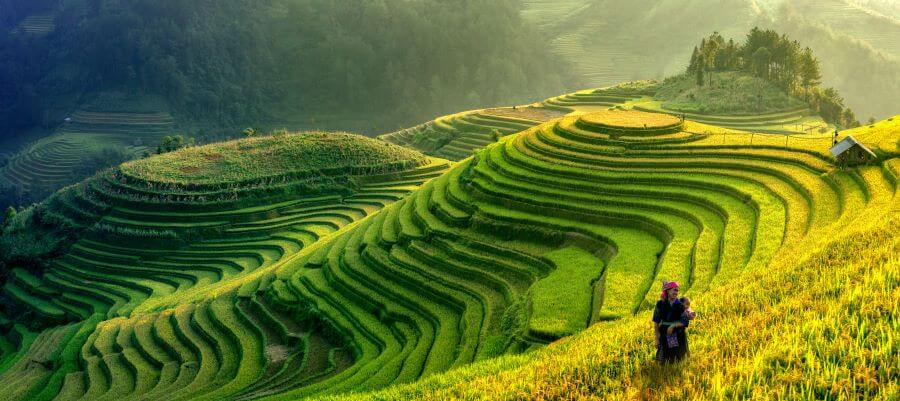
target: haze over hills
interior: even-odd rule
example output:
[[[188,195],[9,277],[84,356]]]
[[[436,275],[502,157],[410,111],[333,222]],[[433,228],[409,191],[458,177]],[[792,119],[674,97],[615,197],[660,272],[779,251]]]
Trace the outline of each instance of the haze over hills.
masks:
[[[891,106],[900,102],[900,20],[868,10],[864,6],[895,11],[891,2],[851,2],[847,0],[806,1],[754,0],[713,0],[661,1],[648,3],[619,0],[586,0],[556,1],[528,0],[522,13],[523,17],[540,27],[551,39],[554,52],[574,64],[575,71],[583,77],[590,86],[607,86],[626,80],[660,78],[679,72],[689,63],[691,47],[709,32],[717,31],[727,38],[738,40],[752,27],[772,28],[786,34],[812,48],[821,59],[826,86],[833,86],[841,92],[851,107],[863,118],[873,117],[884,118],[895,113]]]

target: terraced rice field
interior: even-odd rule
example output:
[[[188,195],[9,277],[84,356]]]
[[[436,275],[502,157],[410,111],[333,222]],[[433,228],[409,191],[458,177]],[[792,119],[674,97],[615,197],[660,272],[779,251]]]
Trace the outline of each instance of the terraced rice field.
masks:
[[[293,399],[321,395],[342,399],[350,392],[398,387],[356,398],[399,399],[462,382],[454,376],[432,376],[479,361],[538,348],[599,322],[601,328],[645,326],[659,280],[679,280],[689,295],[702,295],[783,260],[792,249],[850,224],[869,206],[894,204],[900,158],[843,171],[836,169],[826,147],[774,135],[757,138],[734,130],[723,136],[696,129],[703,124],[658,114],[602,107],[600,112],[577,111],[504,137],[453,165],[363,138],[333,142],[302,158],[248,140],[243,155],[272,151],[274,167],[308,163],[305,172],[263,178],[256,166],[245,168],[247,181],[208,183],[212,163],[227,178],[234,164],[212,157],[217,152],[195,151],[195,162],[178,162],[180,154],[143,161],[147,165],[171,165],[167,170],[126,166],[59,193],[43,205],[47,223],[92,228],[44,272],[15,268],[2,293],[11,301],[6,317],[28,316],[44,325],[39,333],[17,318],[2,321],[6,339],[0,339],[0,392],[12,399]],[[471,387],[483,395],[514,390]],[[602,101],[588,93],[588,104]],[[327,169],[329,160],[343,162]]]
[[[653,93],[646,91],[624,91],[606,88],[600,88],[576,92],[555,97],[530,105],[469,111],[441,117],[430,122],[379,136],[384,141],[418,150],[430,155],[450,160],[457,161],[467,158],[477,151],[507,135],[513,134],[547,121],[562,117],[567,114],[582,114],[621,105]]]
[[[666,109],[658,102],[649,100],[645,102],[636,102],[631,106],[636,110],[649,112],[666,113],[681,116],[683,115],[685,119],[705,124],[749,132],[792,135],[797,134],[814,134],[824,130],[833,131],[833,127],[826,123],[819,117],[813,114],[811,110],[804,106],[776,112],[762,114],[726,115],[687,113]]]
[[[477,150],[497,141],[500,137],[521,131],[562,114],[544,108],[524,106],[514,109],[510,108],[478,110],[445,116],[417,126],[379,136],[379,138],[387,142],[419,150],[427,154],[446,159],[456,161],[469,157]]]
[[[615,7],[602,7],[585,0],[552,1],[540,0],[524,1],[522,15],[523,19],[538,26],[544,31],[553,34],[551,45],[553,52],[571,62],[575,73],[588,85],[601,86],[636,79],[654,77],[658,74],[654,57],[627,48],[621,45],[622,41],[609,37],[617,34],[615,19],[605,15],[597,15],[598,8],[607,11]]]
[[[541,28],[550,31],[558,21],[563,21],[581,11],[587,6],[589,2],[585,0],[524,0],[523,5],[522,16],[524,20],[537,22]]]
[[[352,320],[361,319],[369,305],[364,290],[379,281],[408,283],[410,294],[392,288],[390,292],[404,308],[376,305],[430,328],[421,336],[432,344],[427,359],[421,360],[390,348],[371,355],[369,364],[384,367],[386,354],[404,368],[413,360],[427,372],[440,360],[450,367],[468,354],[461,352],[445,357],[456,337],[441,333],[445,326],[472,327],[465,312],[428,311],[412,307],[438,303],[413,297],[439,291],[414,289],[444,284],[427,274],[456,274],[478,269],[478,264],[460,265],[463,260],[478,259],[461,251],[475,242],[479,250],[492,245],[494,254],[530,261],[517,270],[535,275],[529,281],[527,319],[508,346],[521,348],[571,333],[567,328],[610,319],[573,342],[560,342],[546,352],[483,362],[442,375],[348,399],[515,399],[528,390],[526,398],[565,399],[574,395],[621,394],[620,384],[639,392],[654,383],[628,383],[629,379],[647,380],[641,358],[648,358],[647,314],[658,295],[655,283],[662,279],[678,280],[692,297],[714,290],[737,313],[750,295],[730,296],[736,285],[758,288],[740,278],[761,276],[771,264],[786,270],[798,252],[812,252],[815,246],[856,223],[863,226],[896,209],[898,159],[846,171],[836,171],[824,148],[748,142],[748,134],[742,143],[720,143],[717,137],[688,132],[681,124],[665,118],[647,119],[647,127],[614,122],[642,116],[626,111],[611,111],[601,114],[565,117],[508,137],[464,161],[399,204],[355,231],[333,240],[328,264],[284,266],[273,288],[287,302],[304,298],[349,320],[345,329],[358,339],[365,335]],[[746,332],[765,345],[773,333],[748,327],[760,322],[754,320],[738,333],[729,331],[731,324],[699,328],[720,341],[722,336],[738,342],[743,353],[754,345],[740,343]],[[701,372],[703,387],[658,388],[668,394],[707,394],[729,387],[715,387],[711,372]],[[753,389],[763,386],[786,396],[796,388],[765,375],[741,380]],[[545,296],[549,287],[574,293],[563,312]],[[379,386],[387,382],[408,381],[399,368],[386,377],[369,377],[358,386]],[[436,246],[450,255],[428,263],[430,255],[419,250]],[[558,286],[554,272],[572,272],[565,284]],[[572,312],[569,322],[547,321],[546,316],[565,316]],[[331,299],[324,295],[335,291],[348,295]],[[843,366],[839,360],[828,359],[827,367]],[[704,353],[719,353],[704,341]],[[713,364],[701,357],[697,361],[712,370]],[[480,266],[483,273],[495,271],[493,266]],[[510,282],[513,295],[522,291]],[[605,377],[618,381],[606,387]],[[885,374],[874,379],[884,385]],[[792,347],[782,342],[769,347]],[[825,377],[843,376],[822,371]],[[741,388],[731,390],[749,397]],[[617,348],[604,348],[610,340]],[[800,344],[792,352],[805,352]],[[574,252],[563,257],[559,250]]]
[[[858,140],[863,142],[875,152],[886,158],[900,154],[900,139],[898,139],[898,132],[900,132],[900,114],[876,123],[862,126],[851,130],[842,131],[836,139],[841,140],[847,136],[851,135]]]
[[[316,251],[280,268],[270,290],[280,304],[306,304],[335,320],[337,328],[360,347],[356,373],[336,376],[311,389],[300,389],[284,395],[284,400],[316,393],[380,387],[403,382],[497,354],[525,349],[566,335],[595,321],[623,319],[648,310],[657,296],[654,284],[664,279],[681,281],[691,294],[702,293],[744,273],[768,266],[779,251],[825,231],[842,219],[849,219],[868,203],[884,203],[896,193],[896,166],[871,166],[848,172],[836,172],[825,150],[783,147],[768,144],[721,145],[717,137],[687,132],[678,119],[617,110],[562,118],[505,138],[487,148],[350,231],[319,244]],[[556,271],[571,272],[563,287],[574,293],[563,302],[571,314],[555,313],[556,305],[531,298],[558,287]],[[562,257],[553,251],[561,249],[572,253]],[[634,119],[647,121],[635,127]]]
[[[8,166],[0,170],[0,178],[20,187],[27,191],[38,192],[50,192],[84,178],[84,172],[79,172],[78,167],[91,156],[104,149],[113,148],[123,149],[127,152],[136,155],[159,143],[163,136],[172,134],[174,127],[174,121],[168,113],[107,113],[80,111],[72,114],[71,121],[62,125],[55,134],[32,143],[11,158]]]
[[[631,91],[619,90],[615,88],[601,88],[580,91],[547,99],[543,103],[546,107],[571,113],[584,113],[604,110],[613,107],[622,105],[653,94],[653,90],[641,90]]]
[[[280,150],[311,145],[320,153],[348,155],[329,170],[319,170],[304,154],[280,155],[286,162],[301,157],[295,164],[308,168],[279,171],[258,158],[256,162],[278,176],[261,176],[245,181],[179,185],[171,182],[147,180],[138,166],[152,159],[129,164],[57,193],[40,206],[43,224],[78,232],[78,240],[42,272],[15,267],[3,288],[4,316],[18,317],[15,324],[4,317],[4,373],[0,377],[0,392],[12,398],[109,399],[124,397],[135,399],[254,398],[321,381],[349,368],[354,360],[353,349],[320,317],[290,308],[275,309],[263,291],[272,279],[272,269],[296,257],[298,252],[397,201],[424,182],[444,172],[450,163],[360,137],[336,135],[328,138],[305,137],[272,139]],[[204,156],[229,144],[179,151],[178,160]],[[241,143],[266,151],[267,137]],[[31,361],[55,360],[45,368],[36,369]],[[216,162],[233,165],[226,155]],[[352,156],[355,149],[369,158]],[[202,174],[181,171],[182,176]],[[34,329],[44,329],[35,339]]]
[[[44,36],[52,33],[55,29],[55,18],[51,15],[32,15],[23,19],[15,30],[15,31],[30,35],[39,36]]]

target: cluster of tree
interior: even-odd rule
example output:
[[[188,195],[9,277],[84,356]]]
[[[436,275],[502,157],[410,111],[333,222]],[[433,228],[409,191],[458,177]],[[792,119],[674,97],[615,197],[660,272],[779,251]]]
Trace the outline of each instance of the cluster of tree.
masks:
[[[171,152],[182,148],[187,146],[189,147],[195,145],[195,140],[192,136],[186,143],[182,135],[172,135],[170,136],[165,136],[157,147],[156,150],[156,154],[161,154]]]
[[[258,123],[268,118],[279,119],[276,110],[291,109],[283,114],[335,112],[355,113],[390,120],[392,127],[462,108],[531,100],[562,91],[561,64],[547,51],[546,40],[519,18],[519,0],[374,0],[370,1],[330,0],[191,1],[177,0],[43,0],[56,18],[57,30],[46,38],[0,34],[0,76],[11,77],[0,82],[0,132],[37,124],[46,109],[60,99],[73,99],[85,93],[110,90],[163,95],[178,118],[206,122],[208,127],[235,127]],[[32,9],[18,6],[15,18],[22,18]],[[0,5],[23,2],[0,0]]]
[[[775,31],[753,28],[748,34],[744,43],[736,43],[732,38],[726,41],[722,35],[717,32],[706,38],[702,39],[700,45],[694,48],[686,73],[696,75],[698,85],[703,85],[707,71],[742,71],[766,80],[776,85],[792,96],[803,99],[827,121],[845,127],[855,127],[860,125],[853,111],[844,105],[844,100],[834,88],[821,88],[822,78],[820,63],[809,47],[802,47],[799,42]]]

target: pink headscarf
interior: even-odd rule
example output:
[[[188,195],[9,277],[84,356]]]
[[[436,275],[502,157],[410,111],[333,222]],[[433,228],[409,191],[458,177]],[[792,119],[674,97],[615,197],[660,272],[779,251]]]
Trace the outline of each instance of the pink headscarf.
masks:
[[[679,288],[679,284],[677,282],[673,281],[663,281],[663,283],[661,297],[662,301],[667,299],[667,291],[674,288]]]

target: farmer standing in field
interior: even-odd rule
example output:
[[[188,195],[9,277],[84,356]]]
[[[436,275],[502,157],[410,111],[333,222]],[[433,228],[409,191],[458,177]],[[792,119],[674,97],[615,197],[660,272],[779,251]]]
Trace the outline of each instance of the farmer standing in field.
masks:
[[[654,330],[655,343],[657,348],[656,358],[658,362],[668,363],[680,360],[687,354],[687,338],[685,330],[694,313],[685,306],[686,298],[678,298],[679,286],[677,282],[663,282],[663,290],[654,310],[652,321]]]

